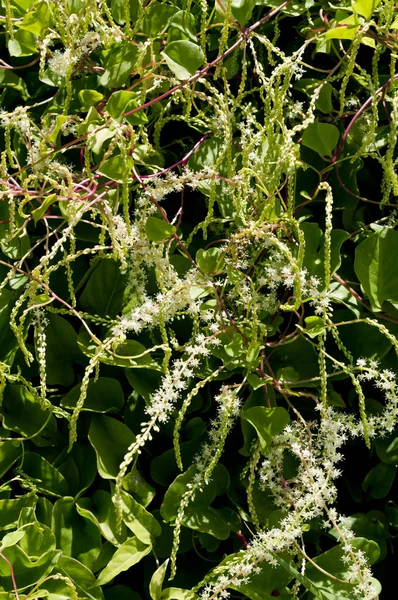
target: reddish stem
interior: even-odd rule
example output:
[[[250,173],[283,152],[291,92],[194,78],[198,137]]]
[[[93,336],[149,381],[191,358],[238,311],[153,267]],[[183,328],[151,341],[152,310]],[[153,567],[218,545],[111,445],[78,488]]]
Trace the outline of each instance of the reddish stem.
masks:
[[[20,600],[19,594],[14,572],[13,566],[12,564],[6,556],[1,552],[0,553],[0,558],[1,558],[8,564],[10,571],[10,573],[14,590],[16,598],[16,600]]]

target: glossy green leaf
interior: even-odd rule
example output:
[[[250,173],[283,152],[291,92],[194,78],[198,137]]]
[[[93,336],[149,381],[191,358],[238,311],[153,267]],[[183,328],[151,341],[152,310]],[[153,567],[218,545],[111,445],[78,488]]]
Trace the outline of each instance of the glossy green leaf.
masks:
[[[135,437],[131,430],[124,424],[116,419],[103,415],[98,415],[93,415],[88,437],[97,455],[97,465],[99,474],[105,479],[115,479],[119,472],[121,463],[128,448],[134,442]]]
[[[187,39],[193,42],[197,42],[195,18],[193,14],[185,10],[181,10],[171,16],[168,22],[168,42],[175,41],[181,39]]]
[[[387,551],[387,541],[389,537],[388,522],[386,515],[379,511],[374,510],[367,513],[356,513],[344,519],[343,524],[351,529],[357,537],[360,537],[375,541],[378,545],[380,549],[380,556],[378,562],[386,557]],[[339,538],[339,533],[335,527],[330,532],[335,538]]]
[[[166,29],[170,18],[178,11],[178,7],[163,3],[159,5],[152,5],[145,12],[142,25],[142,29],[144,34],[152,39],[154,39],[162,32]]]
[[[112,350],[112,353],[104,353],[100,358],[100,362],[113,366],[125,367],[130,368],[151,369],[159,371],[163,369],[160,361],[155,360],[142,344],[135,340],[127,340]],[[92,342],[86,330],[82,330],[78,337],[78,344],[82,351],[87,356],[92,357],[98,353],[98,346]]]
[[[124,397],[122,388],[118,380],[104,377],[94,380],[90,380],[87,390],[87,394],[84,405],[83,410],[102,413],[119,411],[123,407],[124,401]],[[79,384],[71,389],[69,393],[61,399],[61,406],[65,408],[75,408],[80,396],[81,384]]]
[[[223,252],[221,249],[212,247],[207,250],[199,249],[195,258],[199,268],[205,273],[211,274],[216,273],[221,270],[223,261]]]
[[[1,479],[7,472],[10,468],[21,455],[22,451],[21,442],[17,441],[5,441],[0,443],[0,475]]]
[[[149,512],[130,495],[123,491],[122,490],[121,499],[121,503],[122,517],[125,524],[142,543],[151,544],[154,538],[160,535],[161,531],[160,525],[153,515]]]
[[[12,546],[16,544],[23,538],[26,533],[26,530],[22,529],[18,529],[18,530],[9,533],[4,536],[1,541],[0,547],[0,551],[1,551],[5,548]]]
[[[322,232],[317,223],[303,222],[300,227],[304,233],[306,244],[303,265],[308,271],[312,275],[323,281],[325,276],[324,261],[324,237]],[[330,265],[332,274],[338,270],[341,264],[341,248],[343,243],[350,237],[346,231],[338,229],[334,229],[331,233],[331,256]]]
[[[19,29],[14,32],[14,38],[8,40],[8,50],[11,56],[17,56],[15,57],[25,56],[29,56],[33,54],[38,52],[38,42],[39,44],[38,36],[31,32],[23,29]]]
[[[339,544],[330,550],[318,556],[313,559],[316,564],[322,568],[323,572],[319,570],[314,566],[310,564],[306,567],[305,575],[303,575],[283,558],[279,554],[274,554],[275,560],[282,566],[319,600],[352,600],[354,589],[354,584],[349,583],[349,574],[346,562],[342,560],[344,553],[343,544]],[[350,541],[354,549],[361,550],[365,555],[370,566],[379,558],[379,549],[377,543],[361,538],[356,538]],[[374,579],[374,584],[380,589],[378,582]],[[348,583],[341,583],[333,577],[341,580]],[[332,576],[328,576],[329,572]]]
[[[353,9],[359,14],[363,16],[368,20],[370,20],[374,12],[380,3],[380,0],[356,0],[353,4]]]
[[[161,600],[162,588],[164,579],[166,574],[167,568],[169,562],[169,558],[163,562],[153,574],[150,581],[149,590],[152,600]]]
[[[253,573],[248,581],[239,586],[234,585],[232,581],[228,587],[230,589],[236,590],[243,594],[252,600],[261,600],[270,596],[267,596],[276,590],[283,590],[289,583],[292,577],[282,566],[262,562],[258,573]],[[228,555],[221,561],[219,565],[212,570],[212,575],[218,577],[227,576],[233,564],[237,563],[240,557],[238,553]],[[286,562],[291,563],[291,558],[284,553],[283,557]]]
[[[375,445],[377,454],[383,463],[398,466],[398,434],[396,430],[390,434],[386,436],[376,440]]]
[[[254,6],[259,3],[255,0],[232,0],[231,5],[231,12],[234,19],[242,26],[246,25],[252,14]],[[228,6],[227,0],[220,0],[220,2],[215,1],[215,8],[217,13],[219,17],[224,15]]]
[[[28,31],[39,36],[39,37],[43,38],[48,28],[51,24],[53,20],[52,13],[49,7],[45,1],[40,1],[34,4],[34,9],[26,14],[25,15],[23,20],[19,27],[24,30]]]
[[[182,80],[187,79],[191,76],[194,75],[198,68],[202,65],[205,57],[199,45],[187,40],[178,40],[168,44],[162,54],[165,59],[168,66],[175,74],[178,79]]]
[[[113,118],[120,122],[125,118],[130,124],[135,125],[144,124],[148,123],[148,117],[144,111],[140,111],[135,114],[124,117],[124,114],[139,106],[140,104],[136,93],[123,90],[112,93],[106,107],[106,109]]]
[[[266,408],[262,406],[254,406],[243,411],[241,418],[249,422],[256,429],[262,450],[265,454],[267,447],[271,446],[273,436],[280,434],[288,424],[290,421],[289,413],[282,407],[270,408]]]
[[[46,340],[47,344],[46,355],[47,381],[49,385],[59,384],[66,386],[73,384],[75,377],[75,370],[74,366],[76,362],[81,362],[84,358],[79,349],[77,342],[77,335],[71,324],[64,318],[58,315],[50,313],[48,316],[49,324],[46,330]]]
[[[193,499],[184,513],[183,522],[185,526],[203,533],[207,533],[219,539],[227,539],[231,530],[236,531],[240,529],[240,520],[237,514],[229,508],[215,509],[210,506],[215,497],[225,492],[229,484],[228,471],[219,463],[215,469],[211,480]],[[176,478],[167,491],[160,510],[163,518],[167,521],[173,521],[177,515],[182,497],[188,489],[187,485],[191,482],[197,468],[193,465],[187,471]]]
[[[16,528],[18,523],[19,515],[24,508],[33,508],[36,506],[37,498],[36,494],[30,493],[31,494],[26,494],[16,499],[0,499],[0,530],[4,531]]]
[[[356,36],[360,26],[355,15],[351,15],[346,18],[341,20],[333,27],[326,31],[324,38],[326,40],[337,39],[341,39],[354,40]]]
[[[47,213],[48,209],[52,204],[56,202],[58,198],[57,194],[50,194],[42,203],[39,208],[36,209],[32,211],[32,215],[34,219],[35,224],[36,223]]]
[[[8,384],[5,390],[2,404],[0,411],[3,417],[3,425],[12,431],[16,432],[19,436],[31,438],[34,444],[38,446],[43,446],[54,445],[57,439],[57,430],[56,421],[53,415],[47,410],[42,409],[40,403],[39,398],[34,396],[24,386],[15,384]]]
[[[133,168],[134,163],[132,158],[128,155],[125,159],[120,155],[116,155],[104,161],[100,167],[99,167],[97,172],[114,181],[121,183],[125,180],[125,176],[130,174]]]
[[[336,126],[332,125],[332,124],[316,121],[309,125],[305,130],[302,137],[302,144],[305,146],[310,148],[322,156],[331,156],[333,150],[337,145],[340,136],[339,131]]]
[[[79,514],[89,520],[98,528],[104,538],[114,546],[119,547],[127,538],[127,530],[123,523],[118,530],[116,512],[112,497],[110,493],[104,490],[98,489],[92,494],[90,498],[80,498],[76,504],[76,509]]]
[[[20,588],[32,585],[52,571],[59,558],[61,553],[55,547],[55,539],[53,534],[50,529],[41,523],[35,522],[27,523],[24,529],[25,535],[20,539],[18,543],[4,549],[3,554],[12,564],[15,578]],[[10,576],[8,564],[3,559],[0,563],[0,585],[7,591],[14,589]]]
[[[149,216],[147,219],[145,225],[145,231],[148,239],[155,242],[159,242],[164,240],[168,238],[176,232],[176,228],[165,221],[159,218]]]
[[[368,492],[372,498],[380,499],[386,497],[392,487],[396,474],[396,467],[390,464],[380,462],[368,472],[364,480],[362,486],[364,490]]]
[[[43,493],[53,496],[64,496],[68,494],[68,487],[65,479],[56,467],[55,467],[43,457],[33,452],[29,452],[25,457],[21,467],[23,472],[34,481],[35,486]]]
[[[104,596],[102,590],[97,585],[96,580],[91,570],[75,559],[67,556],[62,555],[59,559],[57,565],[56,570],[64,576],[68,577],[72,582],[77,590],[79,597],[85,600],[104,600]]]
[[[109,88],[116,88],[122,86],[127,80],[130,74],[134,69],[138,54],[138,50],[136,46],[127,41],[123,41],[112,48],[106,58],[105,65],[105,70],[100,79],[100,84]]]
[[[83,110],[88,110],[92,106],[99,103],[104,97],[104,95],[96,90],[92,90],[84,89],[79,92],[79,98],[81,102]]]
[[[52,517],[52,527],[56,540],[57,548],[61,549],[64,555],[75,558],[89,568],[93,567],[100,553],[101,547],[101,536],[97,527],[87,519],[81,517],[76,511],[73,498],[67,496],[56,501],[54,505]]]
[[[122,572],[126,571],[136,564],[151,551],[151,545],[147,545],[143,543],[136,537],[132,537],[122,544],[115,553],[107,566],[101,572],[97,580],[97,585],[103,585],[111,581],[114,577]]]
[[[382,311],[383,302],[387,301],[394,305],[398,305],[398,276],[395,267],[396,260],[395,257],[398,250],[398,232],[391,228],[387,227],[381,227],[358,245],[355,251],[355,271],[357,276],[366,295],[369,299],[373,311]]]

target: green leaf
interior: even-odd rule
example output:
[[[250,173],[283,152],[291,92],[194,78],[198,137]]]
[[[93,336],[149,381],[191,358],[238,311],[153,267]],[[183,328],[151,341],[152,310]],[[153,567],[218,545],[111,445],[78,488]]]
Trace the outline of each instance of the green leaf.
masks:
[[[88,386],[86,399],[82,410],[104,413],[109,412],[117,412],[122,409],[124,402],[124,397],[122,388],[118,380],[105,377],[100,377],[96,380],[90,380]],[[81,384],[77,384],[68,394],[61,399],[61,407],[74,409],[80,396]]]
[[[398,466],[398,435],[397,431],[393,431],[392,433],[386,436],[376,440],[375,445],[377,454],[383,463]]]
[[[62,555],[59,560],[56,567],[56,571],[69,578],[77,589],[79,598],[86,600],[104,600],[104,596],[102,590],[97,585],[96,580],[91,570],[75,559],[67,556]]]
[[[393,484],[397,470],[395,466],[381,462],[370,470],[363,481],[362,488],[369,493],[372,498],[381,499],[387,496]]]
[[[131,430],[123,423],[113,418],[103,415],[98,415],[93,415],[88,437],[97,455],[97,465],[99,474],[105,479],[115,479],[119,473],[120,465],[129,446],[135,441],[135,437]]]
[[[51,24],[53,20],[50,8],[44,0],[36,3],[33,10],[25,14],[24,18],[19,27],[36,35],[43,39],[44,38],[48,28]]]
[[[316,337],[325,330],[324,323],[322,318],[317,316],[311,316],[304,319],[305,323],[305,328],[299,328],[303,331],[312,339]]]
[[[197,42],[195,18],[193,14],[185,10],[181,10],[171,16],[168,22],[168,43],[181,39],[187,39],[193,42]]]
[[[81,362],[84,357],[79,350],[77,343],[77,335],[71,324],[65,319],[58,315],[49,313],[47,317],[49,324],[46,330],[46,338],[47,344],[46,355],[47,381],[49,385],[59,384],[66,386],[73,384],[75,377],[74,363]]]
[[[306,244],[303,265],[308,271],[310,275],[315,276],[324,283],[325,268],[324,263],[325,258],[324,253],[324,238],[323,233],[316,223],[305,222],[299,225],[304,234]],[[349,237],[349,233],[343,230],[337,229],[333,229],[331,233],[331,274],[337,271],[341,264],[341,246]]]
[[[177,7],[162,3],[149,6],[145,13],[142,23],[142,30],[144,34],[154,40],[160,33],[166,29],[170,18],[179,10]]]
[[[3,478],[4,476],[17,459],[21,456],[22,451],[21,446],[21,442],[17,441],[5,441],[0,443],[0,478]]]
[[[367,513],[356,513],[342,520],[342,524],[348,527],[354,532],[357,537],[362,537],[376,542],[380,549],[380,556],[379,561],[386,557],[387,551],[387,545],[386,541],[389,537],[388,522],[386,515],[379,511],[370,511]],[[339,535],[339,531],[334,528],[329,531],[329,533],[338,539]]]
[[[120,271],[120,266],[113,259],[105,259],[98,262],[90,276],[81,296],[80,295],[79,304],[85,311],[92,311],[102,317],[108,316],[114,317],[121,312],[123,304],[123,297],[126,286],[126,275]]]
[[[145,544],[151,544],[154,538],[161,534],[161,526],[151,513],[149,512],[130,495],[123,491],[122,490],[121,499],[122,518],[125,524],[133,533],[137,538]]]
[[[110,493],[104,490],[98,489],[88,498],[80,498],[76,504],[76,509],[79,514],[92,522],[99,530],[104,538],[114,546],[119,547],[127,538],[127,530],[123,523],[119,531],[117,524],[116,510]]]
[[[176,232],[176,227],[159,218],[149,216],[146,221],[145,226],[145,231],[147,236],[149,240],[155,242],[159,242],[169,238]]]
[[[129,569],[136,564],[151,551],[152,546],[144,544],[138,538],[134,537],[124,542],[120,548],[118,548],[108,564],[101,572],[97,580],[97,585],[103,585],[107,583],[120,573]]]
[[[355,250],[355,259],[354,266],[356,274],[366,295],[369,299],[373,311],[383,311],[383,302],[387,301],[394,305],[398,305],[398,273],[396,267],[396,258],[398,250],[398,232],[388,227],[380,227],[379,230],[371,235],[357,246]]]
[[[146,348],[140,343],[135,340],[127,340],[114,349],[112,354],[109,353],[101,355],[100,362],[108,365],[131,368],[151,369],[161,371],[162,369],[160,362],[151,357],[151,354],[146,352]],[[86,330],[82,330],[79,334],[78,339],[78,344],[82,351],[87,356],[92,357],[96,355],[98,351],[98,347],[91,339]]]
[[[53,203],[57,201],[58,197],[57,194],[51,194],[45,198],[40,207],[32,211],[31,215],[32,214],[34,221],[35,224],[46,214],[48,209]]]
[[[21,235],[10,240],[1,241],[0,246],[3,253],[9,258],[14,260],[22,258],[30,249],[30,242],[29,237],[25,234]],[[0,69],[0,88],[1,86],[1,75],[2,71]]]
[[[329,114],[333,111],[332,98],[333,86],[329,82],[325,82],[320,91],[319,95],[315,103],[318,109],[325,114]]]
[[[11,56],[21,57],[22,56],[29,56],[33,54],[38,52],[38,36],[31,32],[23,29],[19,29],[14,32],[14,38],[8,40],[8,50]]]
[[[354,40],[358,31],[360,26],[355,15],[351,15],[346,18],[339,21],[336,26],[330,29],[326,32],[324,36],[324,40],[339,39],[343,39]]]
[[[29,521],[27,522],[22,518],[19,522],[19,527],[24,526],[25,535],[19,540],[18,544],[5,548],[3,551],[4,556],[12,563],[15,577],[20,589],[34,584],[51,572],[61,553],[55,547],[55,537],[49,528],[41,523],[33,521],[34,517],[32,511],[28,511],[25,515]],[[7,590],[13,589],[8,564],[4,561],[0,561],[0,586]]]
[[[11,330],[10,325],[10,315],[15,303],[17,297],[16,293],[6,289],[3,289],[0,298],[0,337],[1,341],[0,354],[0,360],[4,361],[14,357],[17,347],[15,336]],[[0,277],[2,277],[4,273],[0,273]]]
[[[288,344],[277,346],[272,356],[271,361],[272,368],[278,377],[279,370],[284,369],[288,366],[292,368],[298,376],[300,380],[304,380],[319,376],[318,361],[317,353],[311,343],[302,336],[293,342]]]
[[[153,487],[144,479],[142,475],[135,466],[123,479],[123,488],[131,494],[139,503],[145,507],[147,507],[154,498],[155,496],[155,491]]]
[[[322,156],[331,156],[334,149],[337,145],[340,136],[339,131],[334,125],[327,123],[322,123],[316,120],[316,121],[308,126],[305,130],[302,137],[302,144],[305,146],[310,148]]]
[[[0,548],[1,553],[5,547],[6,548],[12,546],[16,544],[25,536],[26,532],[26,530],[22,529],[18,529],[17,531],[11,532],[5,535],[1,541]]]
[[[199,268],[205,273],[212,274],[219,272],[222,267],[223,259],[224,254],[222,250],[218,248],[212,247],[207,250],[201,249],[197,251],[195,259],[197,263]]]
[[[237,531],[241,528],[239,516],[232,510],[227,508],[215,509],[210,506],[215,497],[225,492],[229,485],[229,477],[224,465],[218,464],[214,470],[211,481],[203,487],[201,493],[196,495],[185,511],[182,523],[187,527],[213,536],[221,540],[227,539],[231,530]],[[184,473],[178,476],[170,486],[167,491],[160,509],[163,519],[168,522],[174,520],[177,516],[181,501],[196,471],[195,464]]]
[[[317,99],[315,103],[317,108],[323,113],[328,114],[333,110],[332,102],[331,97],[332,99],[333,86],[328,82],[322,82],[321,80],[313,78],[302,78],[294,83],[294,89],[300,90],[311,98],[317,88],[322,85]]]
[[[380,360],[386,356],[392,345],[390,340],[380,331],[375,327],[369,327],[369,325],[363,322],[359,323],[354,322],[343,326],[339,329],[340,337],[345,346],[353,354],[354,360],[363,357]],[[334,317],[335,322],[349,321],[356,320],[356,315],[352,310],[335,310]],[[392,335],[398,334],[398,328],[396,324],[388,323],[388,329]]]
[[[271,565],[270,563],[262,562],[258,573],[252,573],[248,582],[238,586],[231,583],[227,588],[235,590],[246,596],[252,600],[263,600],[275,590],[282,590],[288,585],[293,576],[280,565]],[[239,563],[241,557],[240,553],[237,553],[229,555],[225,558],[211,571],[212,577],[221,577],[229,574],[233,564]],[[283,558],[290,564],[292,560],[287,554],[282,554]]]
[[[0,499],[0,530],[3,531],[16,528],[18,523],[19,515],[24,508],[32,509],[36,506],[37,496],[31,492],[16,499]]]
[[[108,159],[98,168],[97,172],[107,177],[112,180],[120,183],[124,182],[126,174],[130,174],[133,168],[134,163],[132,157],[128,155],[125,159],[120,155],[116,155]]]
[[[186,79],[195,74],[198,68],[203,64],[205,57],[200,47],[196,44],[187,40],[180,40],[172,42],[166,46],[165,50],[161,53],[165,59],[169,67],[175,74],[178,79],[182,80]]]
[[[150,581],[149,588],[150,595],[153,600],[161,600],[162,587],[166,572],[169,561],[169,559],[163,562],[153,574]]]
[[[31,479],[38,490],[45,494],[59,496],[64,496],[68,494],[68,488],[66,480],[56,467],[55,467],[43,457],[33,452],[29,452],[24,458],[21,468],[22,472],[26,474]]]
[[[25,83],[23,79],[15,74],[9,69],[0,69],[0,88],[12,88],[21,94],[22,99],[26,100],[29,96],[27,88]]]
[[[359,14],[365,17],[368,22],[370,20],[375,10],[380,3],[381,0],[356,0],[353,4],[353,10]]]
[[[53,415],[47,410],[42,410],[38,397],[33,396],[24,386],[15,384],[8,384],[4,392],[3,402],[0,408],[0,412],[3,417],[3,425],[12,431],[17,432],[20,436],[31,437],[34,444],[38,446],[46,446],[55,444],[58,436],[56,421]]]
[[[253,407],[246,409],[242,414],[241,418],[249,422],[256,429],[259,439],[261,447],[263,453],[265,453],[267,448],[271,445],[273,436],[281,433],[290,421],[290,417],[287,411],[282,407],[270,408],[266,408],[262,406],[253,406]]]
[[[273,554],[276,561],[282,566],[319,600],[351,600],[355,596],[354,591],[354,584],[349,582],[350,573],[347,568],[347,563],[342,560],[344,553],[344,544],[340,544],[330,550],[314,558],[314,562],[325,571],[335,577],[348,583],[341,583],[335,579],[320,571],[313,565],[307,563],[305,577],[279,554]],[[369,566],[376,562],[379,556],[379,549],[377,544],[373,541],[361,538],[356,538],[349,541],[355,549],[360,550],[365,553]],[[381,590],[377,580],[373,580],[374,584]]]
[[[231,10],[233,18],[242,26],[247,25],[245,24],[250,20],[255,5],[260,3],[255,0],[232,0],[231,5]],[[215,0],[215,8],[217,12],[219,17],[224,15],[229,4],[227,0]]]
[[[119,122],[120,122],[125,118],[130,124],[136,125],[141,124],[145,124],[148,122],[148,118],[144,111],[140,111],[136,114],[131,115],[124,117],[124,113],[125,113],[139,106],[139,104],[136,93],[125,90],[119,90],[111,95],[106,107],[107,110],[111,116]]]
[[[160,386],[161,378],[161,373],[159,372],[146,369],[138,369],[126,369],[125,372],[126,377],[134,390],[145,399],[146,403],[149,403],[152,395]]]
[[[101,550],[101,534],[97,526],[87,519],[80,516],[75,507],[74,498],[66,496],[56,501],[54,505],[52,517],[52,529],[55,536],[57,547],[62,550],[64,555],[69,556],[78,560],[87,567],[91,569],[93,568]]]
[[[138,0],[128,0],[128,2],[125,0],[111,0],[111,9],[112,15],[116,22],[122,25],[124,25],[126,21],[126,5],[130,5],[129,6],[128,16],[133,23],[137,18],[138,6]]]
[[[82,105],[83,110],[88,110],[92,106],[99,103],[104,97],[104,95],[96,90],[86,89],[79,91],[79,99]]]
[[[138,52],[138,47],[126,41],[122,41],[115,45],[110,51],[105,60],[105,71],[100,78],[100,84],[109,88],[116,88],[120,87],[126,82],[136,63]]]

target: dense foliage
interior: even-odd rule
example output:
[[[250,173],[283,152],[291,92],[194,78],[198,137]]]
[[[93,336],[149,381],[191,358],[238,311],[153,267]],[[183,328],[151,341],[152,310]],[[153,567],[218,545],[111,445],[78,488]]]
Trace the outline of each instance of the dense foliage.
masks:
[[[345,0],[339,3],[311,0],[92,0],[0,0],[1,41],[0,218],[0,415],[0,599],[211,600],[228,597],[339,600],[357,598],[372,600],[387,592],[398,525],[398,509],[393,500],[398,451],[398,299],[397,164],[398,94],[396,73],[398,16],[393,0]]]

